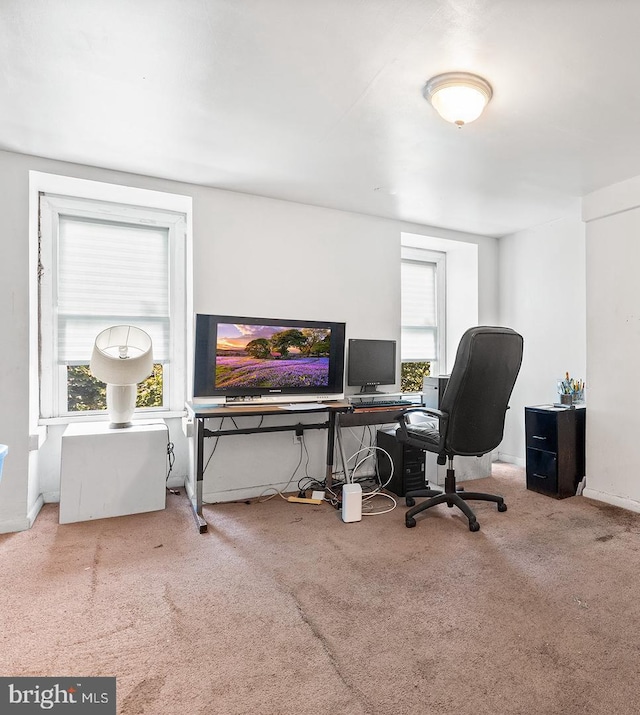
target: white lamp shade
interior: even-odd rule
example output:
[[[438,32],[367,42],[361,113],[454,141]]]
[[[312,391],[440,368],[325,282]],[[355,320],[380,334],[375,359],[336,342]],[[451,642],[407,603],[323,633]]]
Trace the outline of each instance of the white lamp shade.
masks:
[[[96,337],[90,364],[90,372],[99,380],[110,385],[127,385],[136,384],[147,378],[153,371],[152,341],[149,335],[137,327],[125,325],[111,327],[103,331]]]

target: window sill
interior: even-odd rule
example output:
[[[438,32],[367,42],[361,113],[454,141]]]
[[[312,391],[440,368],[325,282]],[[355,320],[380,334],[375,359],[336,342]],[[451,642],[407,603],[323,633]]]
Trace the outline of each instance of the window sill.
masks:
[[[37,425],[62,425],[79,423],[84,422],[109,422],[108,415],[84,414],[86,415],[69,415],[61,417],[51,418],[40,418]],[[175,411],[167,410],[165,411],[156,411],[145,413],[136,413],[132,420],[133,425],[150,420],[176,418],[182,418],[185,414],[185,410]]]

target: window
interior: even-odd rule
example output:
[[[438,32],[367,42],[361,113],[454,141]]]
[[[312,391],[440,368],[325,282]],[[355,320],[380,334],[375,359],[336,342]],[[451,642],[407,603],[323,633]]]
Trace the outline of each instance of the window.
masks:
[[[148,333],[153,341],[154,373],[138,389],[138,407],[158,411],[181,410],[186,396],[186,265],[187,213],[155,206],[145,207],[138,202],[126,203],[39,192],[39,244],[38,248],[40,417],[44,419],[99,412],[105,409],[104,386],[91,376],[88,367],[96,334],[111,325],[133,324]],[[77,182],[100,188],[94,182]]]
[[[401,386],[402,392],[416,392],[422,390],[422,377],[430,374],[436,363],[444,364],[444,334],[445,254],[407,246],[403,246],[401,256]]]

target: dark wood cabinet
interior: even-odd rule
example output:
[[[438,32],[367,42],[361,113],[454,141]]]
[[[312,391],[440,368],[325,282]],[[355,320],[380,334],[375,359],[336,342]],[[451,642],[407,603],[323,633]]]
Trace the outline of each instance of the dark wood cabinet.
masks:
[[[550,405],[525,407],[526,455],[526,485],[528,489],[558,498],[565,498],[575,495],[577,485],[585,474],[585,418],[586,410],[584,406],[567,408]]]

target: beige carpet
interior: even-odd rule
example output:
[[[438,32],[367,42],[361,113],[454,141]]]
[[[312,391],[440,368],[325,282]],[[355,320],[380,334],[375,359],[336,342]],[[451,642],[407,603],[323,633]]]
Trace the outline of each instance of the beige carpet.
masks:
[[[205,507],[210,533],[198,535],[186,497],[170,495],[164,512],[58,526],[56,505],[46,505],[30,532],[0,536],[0,675],[117,676],[119,713],[130,715],[212,714],[317,715],[480,713],[525,715],[639,713],[640,617],[640,516],[578,497],[559,501],[525,490],[523,470],[496,463],[492,477],[474,483],[474,488],[504,494],[509,508],[505,514],[486,502],[474,505],[482,530],[471,534],[462,515],[443,506],[419,516],[416,529],[404,528],[404,508],[345,525],[332,507],[292,504],[277,498],[267,502]]]

